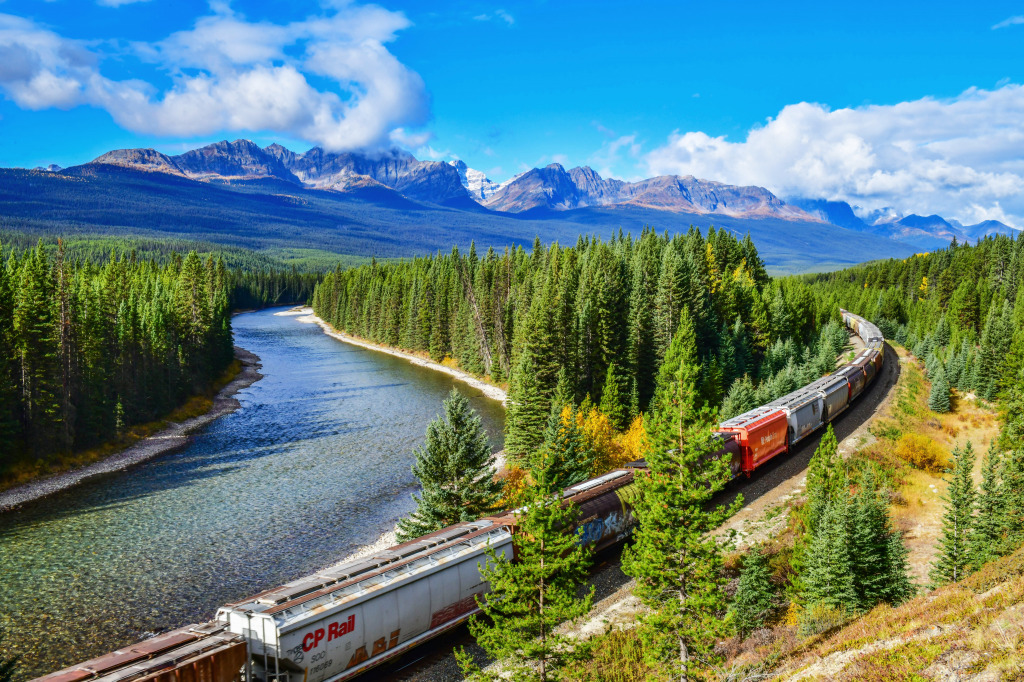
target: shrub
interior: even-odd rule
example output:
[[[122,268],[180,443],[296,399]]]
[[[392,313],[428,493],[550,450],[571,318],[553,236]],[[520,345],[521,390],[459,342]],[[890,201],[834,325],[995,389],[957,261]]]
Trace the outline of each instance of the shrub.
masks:
[[[798,619],[798,634],[802,637],[808,637],[828,632],[844,625],[849,618],[849,614],[846,609],[833,607],[819,603],[809,605],[800,611]]]
[[[896,447],[896,456],[916,468],[935,473],[943,471],[947,464],[947,454],[941,445],[923,434],[908,433],[901,436]]]
[[[593,644],[592,657],[575,673],[570,673],[570,679],[588,682],[640,682],[653,679],[654,671],[650,669],[644,660],[642,644],[636,630],[610,630],[603,635],[595,638]]]

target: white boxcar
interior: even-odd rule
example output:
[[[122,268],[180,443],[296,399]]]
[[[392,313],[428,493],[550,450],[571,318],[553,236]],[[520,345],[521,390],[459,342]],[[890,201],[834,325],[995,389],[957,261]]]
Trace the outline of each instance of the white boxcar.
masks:
[[[511,530],[493,520],[486,519],[450,527],[364,559],[352,561],[218,610],[217,619],[226,622],[230,631],[241,635],[249,642],[250,663],[245,675],[250,682],[317,682],[346,680],[464,622],[478,610],[475,598],[486,593],[488,587],[479,574],[479,564],[487,562],[486,547],[491,545],[498,556],[512,556]]]

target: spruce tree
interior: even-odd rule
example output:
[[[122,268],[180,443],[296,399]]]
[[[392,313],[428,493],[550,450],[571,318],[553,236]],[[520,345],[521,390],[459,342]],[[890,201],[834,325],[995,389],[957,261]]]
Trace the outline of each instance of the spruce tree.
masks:
[[[1024,541],[1024,450],[1018,449],[1006,456],[1003,461],[999,495],[1002,538],[998,551],[1002,554],[1009,554],[1016,550]]]
[[[617,363],[613,362],[608,366],[599,408],[604,414],[608,416],[614,428],[620,431],[626,428],[630,419],[630,397],[627,393],[625,379],[621,375]]]
[[[949,383],[946,378],[945,372],[939,363],[934,374],[930,376],[932,383],[928,401],[928,405],[930,409],[936,412],[943,413],[949,412],[951,408]]]
[[[423,487],[420,495],[412,495],[418,507],[411,516],[399,521],[396,536],[403,542],[459,522],[474,520],[495,510],[501,495],[502,483],[495,479],[494,459],[480,418],[470,406],[467,398],[453,388],[443,404],[444,417],[438,417],[427,426],[425,446],[416,451],[416,463],[411,468]]]
[[[518,527],[513,539],[515,562],[511,548],[500,555],[492,548],[487,549],[488,561],[481,569],[481,578],[490,585],[486,599],[477,598],[483,615],[474,617],[469,622],[470,633],[489,656],[502,662],[502,669],[515,680],[561,680],[589,655],[589,644],[583,640],[554,631],[563,622],[573,622],[588,614],[592,604],[594,587],[580,600],[577,592],[587,577],[591,559],[589,546],[581,544],[576,536],[564,530],[573,527],[578,517],[578,510],[571,506],[563,507],[560,490],[548,477],[546,467],[537,472],[537,484],[527,489],[524,507],[517,514]],[[508,679],[499,675],[490,675],[481,670],[463,648],[455,654],[464,675],[474,681]]]
[[[950,582],[958,582],[966,576],[968,569],[975,496],[972,474],[975,458],[972,444],[968,441],[963,448],[955,448],[953,452],[953,467],[947,491],[943,498],[946,508],[943,516],[942,533],[939,541],[938,554],[929,575],[934,584],[941,585]]]
[[[1001,458],[996,441],[992,441],[982,464],[982,480],[975,503],[975,513],[968,551],[970,566],[975,570],[1000,556],[1003,532],[1002,504],[1002,490],[1000,484]]]
[[[670,676],[685,681],[715,660],[714,643],[728,628],[722,617],[726,604],[723,589],[721,546],[707,534],[718,526],[742,503],[739,499],[729,508],[711,506],[712,497],[726,485],[731,473],[727,459],[712,460],[706,456],[716,448],[710,415],[696,406],[697,392],[696,339],[692,322],[685,309],[661,371],[649,421],[646,456],[648,471],[637,476],[638,499],[633,511],[637,521],[634,544],[624,551],[623,571],[637,580],[634,593],[649,610],[640,617],[640,633],[648,662]]]
[[[814,533],[826,506],[838,496],[848,494],[843,487],[845,483],[845,471],[843,461],[838,452],[838,443],[831,424],[829,424],[808,466],[806,484],[808,500],[806,504],[806,525],[809,532]]]
[[[567,407],[560,411],[552,410],[545,433],[545,442],[536,455],[532,467],[535,471],[535,478],[540,468],[545,470],[548,481],[552,486],[563,489],[584,481],[591,475],[596,455],[588,445],[571,409]]]
[[[775,591],[770,579],[767,554],[762,546],[750,549],[745,558],[732,608],[734,622],[741,638],[745,638],[754,629],[762,627],[772,606]]]
[[[548,410],[547,401],[540,391],[531,354],[524,352],[520,357],[513,375],[508,395],[508,402],[505,425],[505,448],[512,461],[522,464],[526,462],[528,458],[543,442],[545,426],[547,422]]]
[[[891,576],[886,569],[889,544],[890,524],[887,506],[879,494],[873,466],[869,466],[862,475],[858,491],[850,508],[848,529],[850,558],[858,607],[866,611],[885,598],[887,584]]]
[[[801,576],[804,588],[803,597],[808,605],[820,604],[836,610],[847,611],[855,607],[858,603],[849,551],[847,500],[840,496],[827,503],[819,520],[817,529],[812,538],[807,552],[804,572]]]

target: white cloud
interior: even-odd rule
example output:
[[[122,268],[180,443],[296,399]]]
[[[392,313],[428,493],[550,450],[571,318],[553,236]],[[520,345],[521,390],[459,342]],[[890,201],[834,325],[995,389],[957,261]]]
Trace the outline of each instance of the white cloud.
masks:
[[[614,170],[622,162],[624,155],[628,161],[628,165],[633,168],[640,155],[642,145],[637,139],[636,133],[629,135],[620,136],[602,144],[601,148],[590,157],[589,162],[603,178],[619,177]]]
[[[495,20],[504,21],[507,25],[511,26],[515,24],[515,19],[510,13],[503,9],[497,9],[492,13],[482,13],[474,16],[473,19],[477,21],[488,21]]]
[[[1019,15],[1010,17],[992,26],[993,30],[1010,27],[1011,26],[1024,24],[1024,15]]]
[[[143,2],[147,2],[150,0],[97,0],[97,4],[103,6],[116,8],[124,5],[138,3]]]
[[[337,9],[288,24],[248,21],[224,4],[212,3],[213,14],[198,19],[190,30],[176,32],[157,43],[133,43],[134,53],[169,73],[173,85],[162,91],[139,80],[112,80],[102,74],[100,53],[81,42],[70,40],[24,18],[0,14],[0,86],[18,106],[31,109],[92,105],[106,109],[120,126],[135,132],[171,136],[202,136],[224,131],[268,131],[297,137],[337,150],[387,146],[404,139],[422,145],[430,137],[406,132],[406,127],[423,125],[429,115],[429,100],[423,80],[394,57],[384,45],[410,24],[404,15],[376,7],[339,3]],[[314,76],[331,82],[332,86],[317,88],[308,79]]]
[[[748,132],[745,141],[735,142],[698,131],[673,133],[666,144],[646,155],[645,160],[651,174],[689,174],[736,184],[762,185],[783,196],[805,196],[847,201],[868,211],[895,205],[907,212],[939,213],[968,223],[999,213],[1015,226],[1024,226],[1024,93],[1024,87],[1012,84],[990,91],[973,88],[950,100],[927,98],[890,105],[831,110],[822,105],[803,102],[787,106],[774,118]]]

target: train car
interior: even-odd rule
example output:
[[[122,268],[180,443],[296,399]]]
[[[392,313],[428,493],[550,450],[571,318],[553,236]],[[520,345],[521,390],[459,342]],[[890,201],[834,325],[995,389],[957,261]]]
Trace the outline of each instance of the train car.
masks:
[[[458,625],[478,611],[476,599],[488,590],[477,565],[485,561],[488,546],[499,556],[512,557],[512,529],[492,518],[456,525],[365,558],[354,560],[217,610],[217,619],[226,623],[230,631],[244,637],[250,650],[246,681],[315,682],[350,679]]]
[[[248,657],[246,642],[243,638],[228,631],[226,623],[208,622],[173,630],[78,665],[38,678],[50,682],[237,682]]]
[[[821,426],[823,420],[824,400],[819,391],[807,386],[772,402],[769,406],[776,406],[784,410],[787,416],[788,426],[787,434],[789,446],[794,445]]]
[[[865,349],[857,356],[851,364],[862,369],[865,375],[865,385],[871,383],[877,371],[877,367],[873,360],[877,353],[870,349]]]
[[[850,385],[848,379],[843,375],[831,374],[809,385],[823,398],[823,410],[822,421],[827,422],[832,420],[848,407],[850,402]]]
[[[777,406],[762,406],[721,423],[719,427],[720,432],[735,434],[741,451],[742,471],[748,474],[762,464],[779,454],[788,451],[787,433],[789,424],[786,412]]]
[[[866,384],[866,377],[863,368],[853,365],[846,365],[835,372],[833,376],[842,376],[849,382],[849,398],[850,402],[857,398],[864,389]]]
[[[566,489],[563,493],[563,505],[574,504],[579,512],[576,527],[581,544],[591,545],[595,551],[600,551],[619,543],[631,536],[635,523],[633,508],[637,493],[634,483],[634,467],[616,470]],[[496,517],[514,530],[518,527],[517,510]]]

